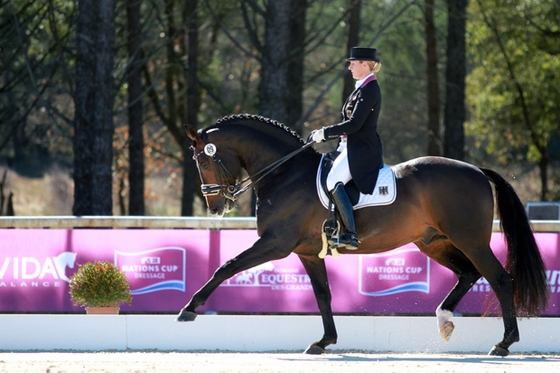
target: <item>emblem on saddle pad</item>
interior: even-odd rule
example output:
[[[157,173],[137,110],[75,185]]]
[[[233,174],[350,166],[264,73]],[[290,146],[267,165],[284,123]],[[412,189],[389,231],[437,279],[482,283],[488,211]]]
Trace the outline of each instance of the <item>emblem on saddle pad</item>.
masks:
[[[381,196],[385,196],[389,194],[388,186],[380,186],[378,190],[379,190],[379,195]]]

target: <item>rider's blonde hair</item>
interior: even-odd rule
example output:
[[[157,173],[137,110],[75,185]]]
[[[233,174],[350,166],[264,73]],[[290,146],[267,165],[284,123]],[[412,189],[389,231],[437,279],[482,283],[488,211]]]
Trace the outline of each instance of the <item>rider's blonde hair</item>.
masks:
[[[380,71],[381,67],[382,66],[380,62],[374,61],[365,61],[369,64],[368,65],[371,72],[376,73],[379,71]]]

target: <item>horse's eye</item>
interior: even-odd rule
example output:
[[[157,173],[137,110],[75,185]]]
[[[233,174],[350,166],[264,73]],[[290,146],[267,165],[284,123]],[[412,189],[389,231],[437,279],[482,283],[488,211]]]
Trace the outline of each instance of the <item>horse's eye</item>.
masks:
[[[200,165],[203,170],[208,170],[210,168],[210,164],[209,163],[205,163]]]

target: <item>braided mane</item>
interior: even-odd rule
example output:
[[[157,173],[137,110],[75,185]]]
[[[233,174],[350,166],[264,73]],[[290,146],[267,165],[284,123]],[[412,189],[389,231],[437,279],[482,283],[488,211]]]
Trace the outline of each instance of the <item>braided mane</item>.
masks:
[[[214,124],[214,126],[226,125],[227,124],[239,120],[253,120],[264,123],[273,125],[277,127],[282,129],[296,138],[303,144],[305,144],[305,140],[300,137],[296,132],[284,124],[273,119],[258,115],[250,114],[235,114],[233,115],[226,116],[218,120]]]

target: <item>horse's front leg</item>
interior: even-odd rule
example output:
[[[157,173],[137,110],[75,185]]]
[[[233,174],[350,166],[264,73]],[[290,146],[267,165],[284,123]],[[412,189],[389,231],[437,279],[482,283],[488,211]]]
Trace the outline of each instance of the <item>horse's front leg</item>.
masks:
[[[336,344],[337,340],[337,334],[331,306],[331,300],[332,298],[329,286],[326,268],[324,260],[317,258],[310,259],[305,257],[299,257],[306,271],[310,278],[313,289],[322,318],[324,333],[323,337],[319,340],[310,344],[305,351],[306,354],[323,354],[327,346],[331,344]]]
[[[286,249],[286,245],[280,245],[278,240],[268,239],[263,237],[259,239],[248,249],[219,267],[207,283],[195,293],[186,306],[182,308],[177,318],[177,321],[194,321],[196,317],[196,309],[204,304],[212,293],[216,290],[221,283],[238,273],[248,269],[270,261],[280,259],[289,255],[292,250]]]

